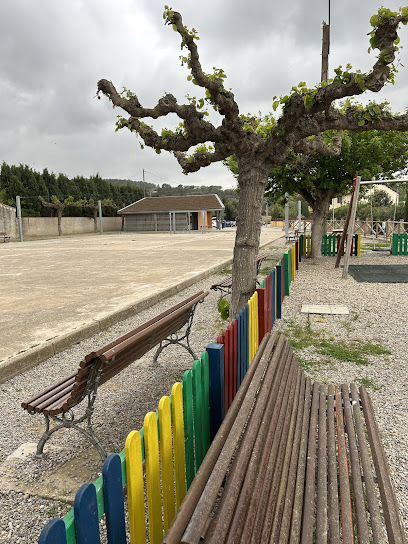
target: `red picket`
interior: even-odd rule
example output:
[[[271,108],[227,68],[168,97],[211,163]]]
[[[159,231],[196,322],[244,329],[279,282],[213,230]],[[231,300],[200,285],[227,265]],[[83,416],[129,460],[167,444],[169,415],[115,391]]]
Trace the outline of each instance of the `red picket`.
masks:
[[[270,274],[268,274],[265,279],[266,306],[266,332],[270,332],[272,329],[272,300],[271,296],[272,282],[271,284],[272,279]]]
[[[258,332],[259,344],[265,335],[266,331],[267,323],[267,301],[266,292],[265,288],[257,288],[256,291],[258,294]]]
[[[238,362],[237,353],[237,320],[235,319],[231,322],[232,328],[232,358],[232,396],[231,403],[235,397],[237,389],[237,366]]]

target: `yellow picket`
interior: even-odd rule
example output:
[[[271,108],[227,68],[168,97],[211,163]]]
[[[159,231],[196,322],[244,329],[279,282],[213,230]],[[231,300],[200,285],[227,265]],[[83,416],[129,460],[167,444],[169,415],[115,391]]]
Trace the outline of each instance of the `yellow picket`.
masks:
[[[252,307],[253,306],[252,301],[252,296],[248,301],[248,359],[249,365],[251,364],[252,360],[252,354],[253,346],[252,348],[253,336],[252,332],[253,328],[253,324]]]
[[[148,505],[149,529],[150,540],[151,544],[161,543],[163,537],[161,503],[160,480],[159,457],[157,418],[155,412],[148,412],[145,417],[144,422],[145,463],[146,473],[146,481]]]
[[[258,294],[256,291],[253,296],[254,298],[254,335],[253,358],[254,358],[259,346],[259,329],[258,308]]]
[[[174,467],[175,475],[176,501],[176,509],[178,510],[185,496],[186,492],[185,463],[184,438],[183,404],[183,398],[182,383],[175,383],[172,388],[171,395],[171,401],[173,428]]]
[[[139,431],[131,431],[126,439],[125,446],[126,478],[127,480],[127,491],[129,518],[130,544],[146,544],[145,506],[144,499],[143,468],[142,460],[141,437]]]
[[[160,399],[158,408],[159,420],[160,450],[162,484],[163,506],[164,532],[166,533],[174,517],[175,513],[174,481],[173,474],[172,439],[170,397],[164,396]]]

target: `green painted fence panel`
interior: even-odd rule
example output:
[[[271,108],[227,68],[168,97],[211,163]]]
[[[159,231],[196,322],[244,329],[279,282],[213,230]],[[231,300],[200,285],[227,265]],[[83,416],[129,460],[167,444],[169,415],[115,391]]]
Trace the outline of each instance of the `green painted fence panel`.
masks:
[[[285,281],[284,292],[285,296],[289,296],[289,286],[291,273],[290,268],[290,258],[288,252],[287,252],[283,255],[284,275]]]
[[[193,410],[194,432],[195,460],[195,471],[197,472],[201,464],[204,457],[203,436],[203,415],[202,410],[203,404],[201,378],[201,361],[196,360],[193,364],[192,375],[193,397]]]
[[[188,490],[195,475],[194,464],[194,446],[193,423],[192,385],[192,372],[189,370],[183,374],[183,399],[184,421],[185,445],[186,478],[186,486]]]

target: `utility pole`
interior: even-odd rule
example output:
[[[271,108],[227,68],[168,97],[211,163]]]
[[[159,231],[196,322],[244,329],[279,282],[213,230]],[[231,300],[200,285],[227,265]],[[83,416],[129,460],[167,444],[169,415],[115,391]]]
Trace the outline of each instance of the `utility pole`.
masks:
[[[330,48],[330,0],[329,1],[329,7],[328,5],[329,13],[329,21],[327,25],[325,21],[323,21],[323,27],[322,48],[322,58],[321,77],[321,81],[328,82],[328,64]]]
[[[23,231],[22,226],[21,209],[21,205],[20,196],[16,196],[16,213],[17,217],[19,234],[19,238],[20,242],[23,242]]]
[[[98,210],[99,218],[100,230],[100,234],[103,234],[103,222],[102,211],[102,207],[101,200],[98,200]]]
[[[143,186],[144,198],[146,195],[145,179],[145,172],[144,168],[142,172],[143,174]]]

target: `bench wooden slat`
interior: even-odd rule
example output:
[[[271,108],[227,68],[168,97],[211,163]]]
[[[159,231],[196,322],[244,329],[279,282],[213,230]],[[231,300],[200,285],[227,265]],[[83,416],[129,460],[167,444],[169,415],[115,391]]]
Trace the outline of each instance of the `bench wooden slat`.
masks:
[[[300,541],[304,490],[304,484],[306,476],[307,445],[308,443],[308,432],[310,412],[312,397],[312,393],[311,380],[306,377],[305,397],[303,409],[303,414],[301,436],[297,469],[295,492],[293,504],[291,529],[290,534],[290,542],[293,543]]]
[[[261,542],[266,542],[270,540],[273,528],[277,533],[280,525],[280,513],[283,505],[280,504],[287,482],[290,453],[290,443],[288,439],[290,427],[290,423],[295,413],[295,401],[294,403],[295,392],[299,395],[300,368],[293,364],[293,359],[290,354],[291,363],[286,390],[282,399],[280,411],[279,420],[275,430],[275,436],[276,448],[272,447],[269,457],[267,472],[273,467],[273,478],[270,486],[265,485],[266,479],[264,474],[260,474],[260,479],[264,480],[264,486],[266,490],[267,501],[265,510],[262,514],[262,523]],[[256,533],[253,533],[253,540],[256,539]],[[255,531],[258,525],[255,521]],[[258,512],[261,512],[262,506]]]
[[[375,465],[377,478],[384,512],[384,516],[390,543],[405,544],[406,540],[399,512],[398,504],[392,486],[389,474],[389,470],[387,461],[383,447],[381,443],[377,424],[374,418],[374,413],[370,399],[364,386],[360,386],[359,392],[366,423],[367,432],[370,444],[373,460]]]
[[[342,535],[344,544],[353,544],[353,530],[352,507],[349,482],[349,472],[347,458],[347,452],[345,432],[344,428],[343,409],[343,401],[340,390],[336,387],[335,391],[336,413],[337,432],[338,454],[339,486],[341,513]]]
[[[303,502],[303,518],[301,538],[301,542],[307,544],[313,542],[314,517],[315,499],[315,477],[317,458],[317,429],[319,398],[319,384],[315,381],[313,389],[309,425],[306,474],[305,485],[305,492]]]
[[[330,542],[334,544],[339,544],[340,526],[337,469],[336,444],[335,421],[335,413],[334,386],[330,383],[328,387],[327,408],[327,433],[328,439],[327,443],[328,467],[328,525]]]
[[[351,397],[353,408],[353,412],[356,432],[358,439],[359,450],[366,490],[367,501],[369,509],[371,525],[375,541],[379,541],[386,538],[385,532],[382,525],[380,511],[378,504],[377,496],[371,467],[370,456],[365,438],[365,431],[363,423],[357,386],[354,382],[350,387],[351,391]]]
[[[348,439],[348,444],[353,490],[353,494],[356,518],[357,526],[357,535],[360,542],[370,542],[368,525],[365,513],[366,511],[365,501],[361,475],[361,463],[358,450],[355,428],[354,426],[350,402],[350,395],[348,385],[342,384],[341,389],[343,400],[343,406]]]
[[[327,517],[328,507],[328,491],[327,487],[328,473],[327,438],[327,420],[328,416],[327,405],[327,386],[320,384],[319,392],[318,436],[317,457],[317,488],[316,511],[316,526],[319,530],[316,530],[315,540],[316,544],[326,544],[328,536],[328,521]]]
[[[289,540],[290,524],[291,516],[295,494],[296,477],[301,439],[301,434],[304,406],[306,382],[305,376],[302,373],[301,380],[295,426],[289,471],[289,475],[286,489],[284,505],[281,517],[281,524],[278,537],[274,530],[273,533],[276,542],[286,542]]]
[[[41,392],[31,397],[26,401],[21,404],[23,408],[28,410],[32,410],[37,401],[44,396],[51,392],[51,393],[56,390],[61,386],[63,386],[73,378],[75,378],[76,374],[77,373],[73,373],[72,375],[67,378],[60,380]]]
[[[34,409],[35,412],[39,413],[46,409],[50,406],[55,404],[63,398],[65,398],[67,394],[71,394],[74,381],[74,377],[71,381],[66,383],[65,387],[61,386],[54,390],[54,394],[49,393],[45,396],[40,398],[36,405]]]

